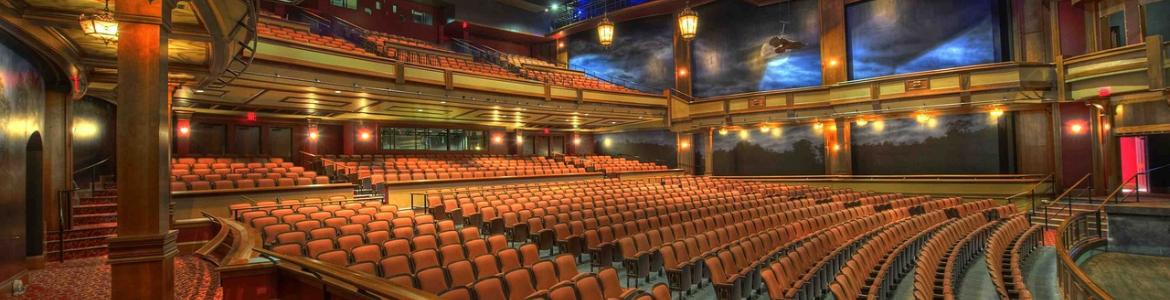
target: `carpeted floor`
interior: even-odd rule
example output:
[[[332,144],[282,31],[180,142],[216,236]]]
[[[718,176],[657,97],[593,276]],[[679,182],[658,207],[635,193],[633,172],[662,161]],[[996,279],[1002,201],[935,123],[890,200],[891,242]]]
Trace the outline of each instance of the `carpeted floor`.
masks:
[[[70,260],[63,263],[55,262],[48,263],[45,269],[30,272],[30,280],[27,292],[19,297],[6,296],[0,299],[110,299],[110,268],[104,257]],[[214,272],[210,264],[194,256],[179,256],[174,259],[175,269],[175,299],[222,299],[222,291],[219,287],[218,274]]]

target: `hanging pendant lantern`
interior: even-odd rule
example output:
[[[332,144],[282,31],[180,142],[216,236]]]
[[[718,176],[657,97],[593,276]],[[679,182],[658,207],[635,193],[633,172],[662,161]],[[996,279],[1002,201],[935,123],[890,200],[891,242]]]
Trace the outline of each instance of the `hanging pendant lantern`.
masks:
[[[609,47],[614,42],[615,27],[614,23],[608,19],[607,15],[599,24],[597,28],[598,35],[600,44],[604,47]]]
[[[697,34],[697,30],[699,19],[698,14],[690,8],[688,4],[679,14],[678,21],[679,31],[681,38],[688,41],[693,39]]]
[[[91,14],[82,13],[79,17],[79,21],[82,31],[87,35],[100,39],[105,43],[116,42],[118,38],[118,22],[114,19],[113,15],[109,9],[109,1],[106,1],[106,6],[104,10]]]

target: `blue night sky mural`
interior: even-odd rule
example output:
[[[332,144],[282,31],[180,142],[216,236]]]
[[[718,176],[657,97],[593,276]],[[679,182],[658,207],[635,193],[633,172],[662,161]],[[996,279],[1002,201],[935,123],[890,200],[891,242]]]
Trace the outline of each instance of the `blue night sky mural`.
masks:
[[[669,15],[657,16],[627,21],[615,24],[615,40],[613,45],[607,49],[599,44],[596,30],[588,30],[573,34],[569,39],[569,65],[571,69],[580,70],[607,79],[615,79],[616,83],[645,92],[660,93],[665,89],[674,87],[673,66],[673,17]],[[622,81],[636,83],[637,87],[627,84]]]
[[[748,92],[815,86],[822,84],[819,37],[818,0],[795,0],[788,3],[763,6],[757,6],[741,0],[721,0],[696,8],[696,12],[701,16],[699,31],[693,45],[693,91],[696,96],[706,97]],[[788,21],[785,37],[807,44],[803,49],[783,54],[775,54],[767,41],[782,32],[782,21]]]
[[[822,132],[809,125],[794,125],[771,130],[766,133],[757,128],[749,127],[744,137],[741,131],[730,132],[726,135],[714,134],[713,143],[714,175],[802,175],[825,174],[825,142]]]
[[[1003,61],[1003,42],[999,16],[1000,0],[942,0],[920,1],[872,0],[851,5],[846,8],[846,16],[851,79],[861,79],[889,75]]]
[[[854,174],[871,175],[910,174],[988,174],[1005,173],[1011,170],[1001,170],[1007,152],[1002,149],[1001,126],[1006,126],[1007,115],[995,118],[986,114],[935,115],[930,121],[921,123],[914,119],[889,119],[871,122],[864,126],[851,124],[851,137]]]

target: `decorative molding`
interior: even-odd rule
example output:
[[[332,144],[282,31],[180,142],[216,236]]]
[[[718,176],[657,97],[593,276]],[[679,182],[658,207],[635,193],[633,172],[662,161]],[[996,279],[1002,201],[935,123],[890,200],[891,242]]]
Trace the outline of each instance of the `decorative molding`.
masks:
[[[175,256],[178,252],[176,243],[178,232],[177,230],[171,230],[166,233],[152,235],[118,236],[109,238],[109,248],[108,263],[112,265],[121,264],[137,263],[159,261]]]

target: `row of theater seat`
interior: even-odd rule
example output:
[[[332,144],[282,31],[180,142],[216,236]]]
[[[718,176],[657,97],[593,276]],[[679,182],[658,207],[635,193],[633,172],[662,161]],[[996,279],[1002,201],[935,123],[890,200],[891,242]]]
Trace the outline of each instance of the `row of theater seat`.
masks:
[[[587,155],[585,156],[565,156],[565,161],[570,163],[588,168],[592,168],[609,173],[613,173],[633,171],[647,171],[666,170],[668,167],[648,162],[643,162],[610,156],[598,155]]]
[[[330,36],[319,35],[308,31],[273,23],[272,24],[261,21],[257,23],[257,32],[260,36],[288,42],[294,42],[301,45],[363,56],[377,56],[343,39]]]
[[[453,56],[426,53],[401,49],[388,48],[386,52],[387,56],[407,63],[444,69],[455,70],[504,78],[518,78],[517,75],[497,65],[487,63],[479,62],[469,59]]]
[[[598,90],[625,93],[637,93],[637,91],[597,79],[589,76],[583,73],[575,72],[563,72],[529,69],[523,69],[522,72],[526,77],[539,81],[548,83],[554,85],[573,88]]]
[[[197,191],[220,190],[243,190],[261,188],[284,187],[303,186],[323,184],[330,184],[329,178],[325,176],[317,176],[312,178],[307,177],[293,178],[281,178],[277,179],[267,178],[255,179],[222,180],[208,181],[203,180],[183,181],[171,181],[171,191]]]
[[[435,220],[426,215],[418,215],[400,222],[403,218],[394,218],[395,235],[392,239],[385,234],[388,223],[383,220],[375,220],[368,215],[392,212],[395,208],[375,202],[367,202],[359,204],[317,206],[299,204],[295,213],[291,207],[274,208],[270,206],[238,207],[237,219],[263,231],[266,242],[275,251],[288,255],[306,255],[325,262],[346,266],[352,269],[384,277],[399,284],[410,285],[434,293],[453,293],[479,285],[481,280],[506,279],[506,290],[511,297],[524,297],[550,287],[562,280],[543,280],[537,285],[535,274],[542,273],[540,278],[564,276],[565,282],[577,277],[575,257],[564,255],[556,258],[557,266],[550,260],[540,260],[539,250],[532,244],[525,244],[517,250],[508,247],[502,236],[491,236],[484,240],[476,227],[466,227],[456,232],[453,226],[438,225],[437,234],[418,230],[419,235],[402,236],[398,234],[398,229],[429,224]],[[330,213],[319,217],[330,227],[322,227],[315,219],[305,220],[304,213],[312,214]],[[296,221],[298,229],[309,229],[309,233],[290,230],[289,221]],[[312,222],[315,226],[301,228],[307,222]],[[617,274],[611,270],[596,275]],[[450,224],[451,220],[439,221]],[[327,234],[317,234],[324,230]]]
[[[365,31],[366,39],[378,45],[384,45],[388,44],[398,46],[406,46],[447,52],[448,50],[442,48],[434,44],[412,38],[375,31]]]
[[[1031,225],[1026,214],[1021,214],[1008,220],[990,236],[986,253],[987,267],[1000,299],[1029,299],[1033,298],[1024,281],[1024,271],[1021,266],[1031,255],[1040,243],[1043,231],[1041,225]]]
[[[542,157],[503,156],[489,155],[454,155],[450,156],[428,156],[422,157],[400,156],[344,157],[325,157],[321,161],[327,171],[363,184],[369,186],[385,182],[501,177],[506,176],[531,176],[585,173],[585,169],[572,166]]]

